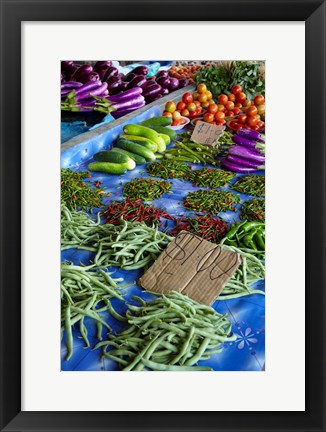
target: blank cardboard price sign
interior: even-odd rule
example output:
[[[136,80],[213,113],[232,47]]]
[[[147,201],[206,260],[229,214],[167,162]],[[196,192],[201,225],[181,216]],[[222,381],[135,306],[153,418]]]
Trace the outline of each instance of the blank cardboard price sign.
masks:
[[[215,301],[227,282],[237,269],[241,262],[241,258],[239,254],[233,252],[222,248],[218,245],[209,242],[191,233],[182,230],[178,235],[161,254],[157,260],[139,280],[140,285],[144,288],[150,291],[164,294],[174,290],[186,295],[198,302],[203,304],[210,305]]]
[[[210,124],[202,121],[197,121],[196,125],[192,134],[191,139],[195,142],[200,144],[209,145],[213,146],[217,141],[222,134],[225,129],[224,126]]]

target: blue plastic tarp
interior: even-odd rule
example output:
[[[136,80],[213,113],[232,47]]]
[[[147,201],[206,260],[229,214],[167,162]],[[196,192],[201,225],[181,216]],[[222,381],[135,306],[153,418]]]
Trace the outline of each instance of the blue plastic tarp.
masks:
[[[232,330],[237,336],[236,341],[224,344],[225,349],[220,353],[213,356],[209,360],[198,363],[210,367],[217,371],[261,371],[265,362],[265,296],[256,294],[246,297],[225,301],[217,300],[212,307],[220,313],[227,313],[232,323]],[[65,341],[65,334],[62,341],[62,359],[61,366],[63,371],[102,370],[118,370],[117,364],[107,359],[101,359],[101,349],[93,350],[85,347],[78,330],[74,330],[74,354],[68,362],[64,360],[66,352]],[[114,139],[121,133],[123,126],[119,126],[102,136],[82,145],[80,149],[70,150],[62,155],[63,167],[71,167],[77,171],[86,171],[88,164],[93,160],[89,157],[100,150],[110,147]],[[123,199],[123,188],[125,184],[136,177],[148,177],[145,166],[139,166],[123,175],[119,176],[93,172],[91,179],[85,179],[86,182],[99,181],[106,192],[112,195],[108,197],[104,197],[103,202],[105,206],[112,200]],[[180,179],[169,180],[172,186],[172,193],[166,194],[153,202],[156,207],[164,207],[172,216],[192,216],[193,212],[185,208],[183,204],[183,199],[188,192],[200,189],[199,187],[193,187],[191,183]],[[143,269],[130,271],[122,270],[116,267],[112,267],[108,270],[114,272],[113,277],[124,277],[124,283],[131,283],[129,287],[124,290],[126,303],[131,304],[137,304],[130,298],[135,295],[147,300],[155,297],[148,293],[134,282],[143,274]],[[77,264],[81,262],[87,264],[95,255],[89,252],[72,249],[62,252],[62,260],[68,260]],[[254,197],[239,193],[241,200],[236,212],[230,211],[218,214],[228,222],[233,223],[239,220],[240,209],[243,202]],[[105,319],[113,329],[114,332],[118,332],[127,325],[116,320],[108,314],[104,314]],[[89,330],[89,336],[92,348],[98,341],[96,337],[96,326],[86,318],[85,323]],[[149,117],[160,114],[154,108],[133,119],[132,123],[137,123]],[[118,312],[123,314],[127,309],[126,304],[120,300],[113,299],[112,304]],[[264,281],[259,281],[255,288],[264,290],[265,286]],[[232,180],[233,184],[243,174],[239,174]],[[202,165],[192,165],[193,169],[200,169]],[[232,185],[219,189],[232,190]],[[265,171],[260,171],[256,173],[263,176]],[[89,150],[83,158],[85,149]]]

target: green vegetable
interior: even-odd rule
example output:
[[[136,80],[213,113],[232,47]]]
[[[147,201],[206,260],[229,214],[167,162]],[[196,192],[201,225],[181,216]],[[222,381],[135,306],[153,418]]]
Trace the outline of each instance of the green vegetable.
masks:
[[[113,147],[111,151],[116,152],[120,154],[124,154],[128,156],[135,161],[136,165],[141,165],[146,163],[146,159],[141,156],[127,151],[123,149],[117,147]]]
[[[164,141],[165,145],[169,145],[171,141],[170,136],[167,134],[163,133],[159,133],[159,135]]]
[[[156,157],[154,153],[150,150],[143,146],[135,143],[123,141],[122,143],[121,140],[117,142],[117,147],[118,147],[141,156],[145,158],[147,161],[151,161],[151,162],[155,161]]]
[[[146,178],[136,178],[131,181],[125,184],[123,191],[124,196],[130,197],[132,199],[153,200],[158,198],[165,193],[169,192],[171,188],[171,184],[163,180],[158,180]]]
[[[171,141],[175,139],[177,135],[176,131],[172,130],[172,129],[162,126],[149,126],[153,129],[160,134],[168,135],[169,136]],[[165,117],[168,118],[170,117]]]
[[[243,204],[241,210],[241,216],[240,214],[241,219],[246,219],[250,221],[253,220],[262,221],[262,223],[265,219],[265,199],[259,198],[251,200],[247,201],[246,200]]]
[[[146,120],[140,123],[141,125],[152,128],[152,126],[162,126],[162,127],[171,125],[172,123],[172,119],[171,117],[161,116],[157,116]]]
[[[149,175],[157,177],[166,178],[185,178],[191,171],[191,167],[185,163],[173,160],[171,161],[165,159],[158,162],[155,162],[147,165],[146,168],[149,174]]]
[[[249,222],[245,220],[244,222],[238,223],[230,230],[222,241],[222,244],[234,246],[241,250],[245,252],[249,252],[259,258],[265,258],[265,225],[263,222],[253,221]]]
[[[265,94],[265,83],[263,78],[260,73],[260,68],[264,62],[240,61],[235,61],[230,78],[230,90],[234,84],[239,84],[242,86],[242,90],[246,95],[248,99],[252,99],[258,94]]]
[[[117,141],[117,143],[122,142],[122,143],[124,142],[128,144],[137,144],[145,147],[155,153],[158,150],[157,145],[149,140],[145,139],[143,140],[134,139],[130,139],[119,137]]]
[[[127,169],[128,168],[124,165],[111,162],[93,162],[88,165],[88,169],[91,171],[98,171],[111,174],[122,174],[126,173]]]
[[[239,195],[233,193],[228,191],[216,190],[208,189],[210,190],[200,190],[193,192],[188,193],[184,199],[184,203],[185,207],[201,212],[208,212],[212,215],[216,215],[220,212],[224,212],[228,210],[236,211],[235,204],[240,203],[240,199]]]
[[[203,168],[203,169],[191,171],[187,176],[186,179],[190,181],[197,186],[206,186],[210,187],[215,188],[227,185],[232,179],[235,175],[233,172],[212,168],[212,169]]]
[[[233,183],[231,187],[238,192],[254,196],[259,196],[257,197],[264,196],[265,194],[265,176],[252,175],[248,175],[248,176],[241,177],[237,182]]]
[[[127,124],[124,128],[124,133],[129,135],[133,135],[140,136],[147,138],[153,141],[157,144],[158,150],[160,152],[164,151],[166,147],[165,148],[165,144],[163,140],[156,131],[152,129],[145,126],[134,124]]]
[[[101,151],[97,153],[93,155],[93,157],[95,161],[106,162],[112,162],[120,164],[121,163],[125,163],[129,161],[129,157],[126,155],[120,154],[110,151]]]
[[[146,369],[158,371],[181,371],[212,370],[208,367],[196,365],[199,361],[210,358],[212,354],[222,352],[224,342],[230,342],[236,340],[236,335],[231,333],[231,323],[226,315],[220,314],[210,307],[203,305],[176,291],[171,291],[170,293],[158,297],[154,300],[147,302],[137,297],[132,298],[139,302],[140,306],[129,305],[126,315],[130,327],[115,336],[109,335],[108,340],[98,343],[95,348],[103,347],[103,356],[116,361],[124,371],[138,371]]]
[[[207,87],[212,93],[215,100],[218,96],[223,93],[227,94],[230,93],[230,73],[223,68],[214,66],[202,67],[196,74],[195,77],[197,84],[202,83],[206,83]]]

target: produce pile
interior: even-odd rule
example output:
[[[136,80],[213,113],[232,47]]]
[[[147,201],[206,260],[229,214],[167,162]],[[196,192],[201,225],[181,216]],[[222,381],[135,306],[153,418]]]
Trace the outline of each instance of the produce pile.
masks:
[[[179,101],[168,101],[159,115],[139,122],[136,116],[122,125],[120,135],[76,169],[61,169],[61,242],[62,258],[61,281],[61,327],[65,362],[77,364],[78,340],[90,351],[95,349],[102,366],[128,371],[186,371],[217,370],[215,355],[222,359],[237,355],[239,349],[222,350],[238,342],[242,335],[232,313],[232,304],[245,309],[255,304],[255,298],[264,298],[265,262],[265,174],[260,171],[265,169],[265,137],[261,134],[265,111],[264,86],[260,84],[261,76],[258,72],[250,79],[242,74],[258,70],[257,63],[241,62],[240,70],[234,70],[238,61],[225,65],[181,65],[159,72],[156,77],[148,77],[145,65],[122,76],[111,62],[102,61],[91,65],[77,65],[73,62],[62,62],[62,109],[110,112],[116,117],[122,116],[173,91],[177,81],[180,89],[188,79],[197,82],[193,92],[185,92]],[[216,303],[210,307],[199,304],[180,292],[178,286],[171,286],[171,292],[165,295],[144,291],[136,282],[182,230],[241,255],[241,264],[223,288]],[[222,134],[214,146],[194,142],[191,136],[197,120],[219,126]],[[243,329],[244,334],[256,325],[252,323]],[[244,297],[243,303],[232,303]],[[150,88],[153,94],[145,93]]]

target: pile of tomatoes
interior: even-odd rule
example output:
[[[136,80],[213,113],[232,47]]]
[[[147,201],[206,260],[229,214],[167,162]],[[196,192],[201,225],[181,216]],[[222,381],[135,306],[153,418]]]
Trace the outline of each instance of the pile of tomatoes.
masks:
[[[175,78],[176,78],[180,79],[185,78],[189,80],[189,82],[194,82],[194,76],[198,70],[203,66],[199,65],[195,65],[179,66],[173,65],[169,70],[169,75]]]
[[[229,127],[234,130],[238,130],[242,128],[248,128],[256,131],[260,131],[264,129],[265,125],[263,120],[265,117],[265,99],[263,95],[256,95],[253,102],[247,99],[248,101],[245,106],[241,106],[241,112],[236,119],[230,121],[228,124]]]

